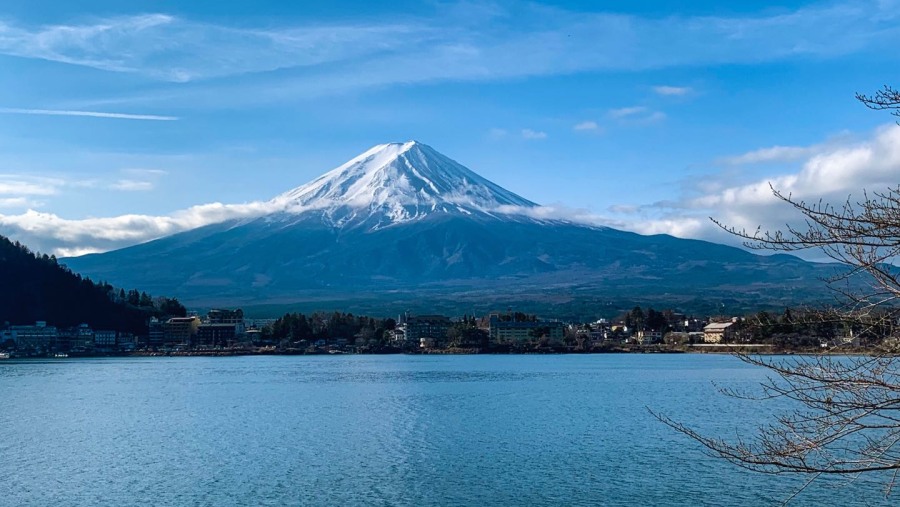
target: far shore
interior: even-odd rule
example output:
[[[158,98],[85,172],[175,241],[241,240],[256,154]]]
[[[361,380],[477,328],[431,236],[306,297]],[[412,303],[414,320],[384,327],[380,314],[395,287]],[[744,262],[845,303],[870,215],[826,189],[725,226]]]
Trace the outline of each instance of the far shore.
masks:
[[[28,355],[11,355],[12,359],[52,359],[114,357],[210,357],[320,355],[389,355],[394,354],[417,355],[518,355],[621,354],[727,354],[746,353],[754,355],[783,355],[850,356],[883,355],[885,351],[861,348],[805,348],[787,349],[773,346],[769,344],[692,344],[690,345],[618,345],[584,350],[563,348],[509,349],[453,348],[437,349],[409,349],[405,350],[388,348],[375,349],[341,350],[319,348],[311,349],[260,347],[185,350],[141,350],[126,352],[105,352],[70,354]]]

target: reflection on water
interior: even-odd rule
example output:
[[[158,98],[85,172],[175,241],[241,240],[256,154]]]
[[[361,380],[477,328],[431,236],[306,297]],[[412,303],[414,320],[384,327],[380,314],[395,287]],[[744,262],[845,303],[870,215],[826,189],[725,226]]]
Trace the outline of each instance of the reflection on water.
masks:
[[[728,356],[593,355],[589,356],[381,356],[108,359],[0,362],[0,383],[4,406],[0,414],[0,475],[7,492],[0,505],[337,505],[772,505],[786,499],[801,483],[799,479],[751,474],[703,455],[696,445],[656,421],[645,408],[652,407],[709,432],[731,435],[764,420],[758,404],[720,397],[711,381],[728,386],[754,386],[764,374]],[[855,482],[825,480],[800,494],[794,505],[892,505],[866,477]]]

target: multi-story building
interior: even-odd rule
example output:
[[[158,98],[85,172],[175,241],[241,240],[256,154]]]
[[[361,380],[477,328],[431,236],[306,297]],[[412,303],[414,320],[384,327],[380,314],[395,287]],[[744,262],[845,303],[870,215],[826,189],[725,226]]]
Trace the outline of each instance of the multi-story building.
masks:
[[[198,326],[194,343],[198,345],[220,347],[229,345],[235,342],[236,337],[237,325],[228,323],[206,323]]]
[[[147,345],[151,347],[158,347],[163,345],[165,341],[165,323],[159,320],[155,317],[152,317],[149,322],[148,337],[148,341]]]
[[[412,345],[412,342],[407,342],[406,335],[403,330],[399,329],[385,331],[384,339],[393,346],[398,347],[404,347]]]
[[[235,330],[235,335],[242,335],[245,331],[245,326],[244,315],[242,309],[231,310],[227,309],[211,309],[207,315],[207,322],[210,324],[226,324],[233,325]]]
[[[452,321],[447,317],[439,315],[433,315],[411,316],[404,316],[405,332],[405,338],[407,342],[418,343],[424,338],[432,339],[436,343],[440,343],[446,340],[447,332],[452,325]]]
[[[645,345],[653,344],[661,342],[663,338],[663,334],[661,331],[649,330],[638,330],[634,335],[635,341],[640,344]]]
[[[537,320],[529,321],[503,320],[499,314],[491,314],[489,320],[489,333],[492,342],[500,344],[517,343],[546,338],[552,341],[562,340],[565,334],[565,326],[561,322]]]
[[[55,345],[59,336],[58,329],[54,326],[48,326],[45,321],[38,321],[33,325],[10,326],[8,330],[10,336],[16,344],[17,348],[22,349],[42,350]]]
[[[58,330],[58,337],[56,343],[56,349],[59,351],[81,351],[93,348],[94,344],[93,330],[85,322],[76,327]]]
[[[736,327],[734,322],[723,322],[721,323],[711,323],[704,327],[703,332],[703,341],[707,343],[720,343],[724,341],[732,341]]]
[[[134,350],[137,346],[137,336],[131,333],[119,332],[116,340],[117,346],[120,350]]]
[[[71,344],[71,349],[88,349],[92,347],[94,343],[94,332],[88,324],[83,323],[76,328],[75,337]]]
[[[194,315],[189,317],[179,317],[171,318],[165,323],[164,330],[164,343],[169,344],[187,344],[191,343],[194,336],[195,336],[200,325],[200,319]]]
[[[97,330],[93,332],[94,346],[98,348],[105,348],[107,349],[116,347],[117,341],[117,335],[116,331],[106,330]]]

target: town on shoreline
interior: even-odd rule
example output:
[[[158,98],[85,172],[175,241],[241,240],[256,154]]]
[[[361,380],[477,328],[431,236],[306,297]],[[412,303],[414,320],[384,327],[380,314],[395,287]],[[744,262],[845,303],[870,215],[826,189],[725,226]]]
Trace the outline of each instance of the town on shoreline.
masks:
[[[660,311],[636,307],[614,319],[601,319],[590,322],[565,322],[512,311],[494,312],[482,317],[402,314],[396,318],[374,318],[338,312],[290,313],[276,319],[247,319],[241,309],[212,309],[204,315],[195,314],[148,320],[146,333],[140,334],[94,329],[86,323],[72,328],[60,328],[45,322],[12,325],[5,323],[0,329],[0,359],[54,357],[296,355],[333,354],[480,354],[601,353],[731,353],[738,351],[757,354],[802,353],[868,354],[898,348],[900,340],[890,318],[864,322],[822,318],[822,314],[808,310],[786,310],[780,316],[764,312],[743,316],[692,316],[670,310]]]

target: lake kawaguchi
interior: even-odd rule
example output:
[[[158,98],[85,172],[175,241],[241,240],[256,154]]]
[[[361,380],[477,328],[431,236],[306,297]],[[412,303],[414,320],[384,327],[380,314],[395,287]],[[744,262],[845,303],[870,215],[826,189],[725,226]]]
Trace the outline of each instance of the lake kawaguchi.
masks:
[[[766,374],[727,355],[618,355],[538,356],[264,356],[217,358],[137,358],[0,361],[0,505],[147,505],[164,506],[295,505],[480,505],[779,505],[803,484],[803,478],[754,474],[703,454],[697,444],[654,419],[647,407],[705,431],[724,436],[747,433],[764,420],[771,405],[723,397],[714,385],[753,388]],[[852,481],[831,478],[812,483],[790,505],[898,505],[898,494],[886,499],[880,482],[864,476]]]

